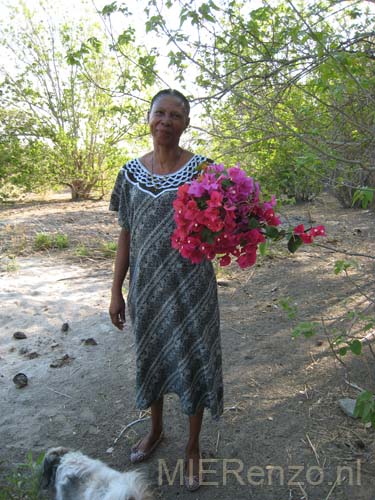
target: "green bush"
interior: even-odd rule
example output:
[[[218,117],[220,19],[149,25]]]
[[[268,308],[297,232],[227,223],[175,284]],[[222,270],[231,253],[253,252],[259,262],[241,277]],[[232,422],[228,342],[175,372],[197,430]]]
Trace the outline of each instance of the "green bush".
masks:
[[[68,247],[69,245],[69,240],[67,235],[59,233],[54,238],[54,246],[58,248],[59,249],[64,249]]]
[[[52,235],[45,233],[39,233],[35,235],[34,246],[36,250],[46,250],[56,248],[61,250],[69,247],[69,239],[67,235],[60,233],[55,234],[57,235]]]
[[[53,241],[52,236],[46,233],[39,233],[35,235],[34,246],[37,250],[46,250],[52,248],[53,244]]]
[[[104,242],[102,245],[102,251],[105,257],[111,258],[112,256],[113,258],[116,253],[117,249],[117,243],[112,241],[107,241],[109,242]]]
[[[40,454],[34,462],[31,451],[29,451],[26,458],[27,459],[26,463],[18,464],[16,468],[10,472],[7,476],[0,480],[0,500],[40,500],[44,497],[40,491],[41,465],[44,457],[44,453]]]
[[[74,250],[74,254],[79,257],[86,257],[89,255],[89,251],[87,247],[83,244],[78,244]]]

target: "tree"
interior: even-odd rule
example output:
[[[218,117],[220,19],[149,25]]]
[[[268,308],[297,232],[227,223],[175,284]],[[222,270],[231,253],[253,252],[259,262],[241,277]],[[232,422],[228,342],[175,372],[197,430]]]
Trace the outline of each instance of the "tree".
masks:
[[[29,187],[66,185],[71,189],[72,199],[87,198],[94,189],[102,188],[112,174],[114,166],[118,167],[126,154],[125,141],[142,134],[143,110],[142,104],[135,98],[139,87],[139,71],[135,68],[121,73],[109,48],[98,39],[98,28],[92,25],[62,21],[57,25],[43,9],[38,13],[30,11],[21,3],[18,11],[12,15],[18,19],[4,30],[4,43],[9,54],[13,54],[12,63],[2,67],[0,106],[4,120],[0,132],[2,143],[17,144],[22,150],[24,156],[37,146],[45,154],[43,162],[36,164],[31,155],[28,171]],[[20,167],[15,158],[6,164],[7,180],[14,183]],[[142,51],[132,45],[133,39],[123,40],[121,49],[135,57],[142,57]],[[42,12],[42,20],[38,19]]]
[[[212,1],[180,2],[180,27],[171,27],[168,21],[168,9],[172,8],[172,2],[161,3],[157,0],[151,0],[148,7],[149,19],[148,28],[166,37],[171,47],[169,55],[170,62],[182,79],[187,65],[196,67],[199,99],[208,117],[207,127],[213,143],[214,155],[227,160],[248,162],[265,177],[276,183],[279,175],[279,191],[305,198],[315,194],[324,184],[330,184],[338,196],[346,190],[348,196],[340,196],[343,203],[350,204],[353,191],[365,183],[374,187],[374,93],[374,9],[369,2],[345,2],[333,0],[314,2],[303,1],[296,4],[289,0],[271,3],[264,1],[261,7],[250,9],[248,1],[230,0],[216,4]],[[311,182],[302,186],[307,172]],[[191,25],[196,31],[196,36],[191,35]],[[296,193],[295,186],[303,188]]]

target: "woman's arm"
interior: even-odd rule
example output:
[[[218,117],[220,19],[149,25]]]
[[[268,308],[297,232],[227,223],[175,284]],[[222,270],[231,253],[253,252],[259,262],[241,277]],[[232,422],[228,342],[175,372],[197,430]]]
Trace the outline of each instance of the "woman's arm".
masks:
[[[126,276],[129,266],[130,238],[130,232],[122,228],[119,236],[115,264],[112,288],[111,300],[109,310],[112,323],[122,331],[125,321],[125,303],[122,292],[122,286]]]

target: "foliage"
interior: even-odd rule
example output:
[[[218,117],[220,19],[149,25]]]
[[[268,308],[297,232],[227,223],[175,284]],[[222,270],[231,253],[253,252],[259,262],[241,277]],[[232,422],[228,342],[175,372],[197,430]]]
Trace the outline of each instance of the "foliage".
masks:
[[[107,241],[109,242],[103,242],[101,246],[101,249],[104,256],[108,258],[112,258],[115,256],[117,249],[117,243],[112,241]]]
[[[15,272],[19,270],[19,266],[16,259],[16,256],[12,255],[13,256],[10,255],[6,257],[5,267],[5,271],[11,273],[11,272]]]
[[[101,190],[103,194],[113,176],[113,169],[118,167],[127,155],[123,140],[142,133],[141,123],[144,110],[133,94],[139,90],[139,70],[123,71],[116,64],[110,48],[96,36],[98,29],[94,24],[71,19],[55,22],[49,17],[47,9],[36,12],[29,11],[21,2],[12,12],[12,20],[3,31],[2,44],[15,63],[1,67],[0,92],[0,112],[2,120],[0,131],[0,188],[6,184],[21,186],[27,191],[45,187],[69,186],[73,199],[88,197],[93,190]],[[121,40],[121,50],[128,55],[143,55],[129,40]]]
[[[55,235],[54,240],[54,245],[59,249],[64,249],[69,247],[69,239],[67,235],[66,234],[62,234],[58,233],[60,234]]]
[[[216,5],[213,1],[181,2],[179,12],[180,26],[169,23],[169,9],[175,9],[174,3],[150,0],[147,10],[149,16],[148,29],[156,32],[170,43],[169,60],[182,82],[188,67],[196,66],[197,92],[206,117],[207,135],[200,140],[211,140],[214,159],[232,163],[236,160],[244,164],[253,165],[255,172],[249,172],[262,181],[271,182],[270,190],[301,200],[311,199],[325,186],[329,186],[345,206],[351,206],[354,191],[361,186],[374,187],[374,143],[373,132],[375,116],[369,103],[374,103],[375,78],[373,71],[374,11],[367,2],[342,2],[338,0],[293,3],[289,1],[271,3],[264,1],[260,7],[251,8],[247,1],[231,0]],[[197,35],[192,36],[192,25]]]
[[[34,246],[37,250],[46,250],[52,248],[53,243],[53,239],[52,238],[49,234],[43,233],[39,233],[35,235]]]
[[[21,500],[25,499],[30,500],[40,500],[42,497],[40,491],[40,483],[41,465],[44,457],[44,453],[40,454],[34,461],[31,451],[29,451],[26,458],[26,463],[19,464],[10,474],[0,481],[0,500]]]
[[[369,188],[365,187],[360,187],[362,188],[357,189],[354,193],[352,201],[352,206],[356,205],[359,201],[363,209],[367,209],[370,204],[373,204],[374,200],[374,189]]]
[[[86,245],[82,244],[78,244],[74,250],[74,254],[79,257],[86,257],[89,255],[89,251]]]
[[[69,240],[67,235],[59,233],[52,235],[45,233],[37,233],[34,240],[34,246],[36,250],[47,250],[52,248],[56,248],[61,250],[67,248],[69,245]]]
[[[375,328],[375,316],[368,312],[369,306],[373,306],[374,302],[373,298],[365,291],[360,288],[350,276],[349,272],[358,267],[355,261],[338,260],[335,263],[333,271],[336,276],[343,272],[348,280],[349,279],[355,289],[365,301],[365,305],[362,304],[362,310],[359,308],[353,310],[349,310],[341,317],[332,319],[323,317],[318,321],[298,321],[299,311],[297,305],[292,302],[293,298],[285,297],[278,302],[282,308],[287,314],[289,319],[299,322],[293,327],[292,334],[292,338],[303,336],[307,338],[321,334],[325,335],[332,353],[341,364],[348,370],[348,368],[343,359],[350,353],[357,356],[361,356],[364,351],[364,346],[368,345],[371,354],[375,359],[375,353],[371,345],[371,338],[368,343],[366,336]],[[357,398],[355,416],[361,417],[364,423],[371,422],[375,428],[375,400],[372,393],[366,391]]]
[[[372,425],[375,429],[375,401],[374,396],[371,392],[367,391],[363,391],[358,397],[356,401],[356,404],[354,412],[354,417],[360,417],[362,422],[366,424],[371,422]]]

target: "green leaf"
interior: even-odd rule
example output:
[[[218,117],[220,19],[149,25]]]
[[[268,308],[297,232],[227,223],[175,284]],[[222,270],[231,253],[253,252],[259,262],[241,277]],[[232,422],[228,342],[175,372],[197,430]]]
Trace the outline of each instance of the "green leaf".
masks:
[[[296,326],[292,332],[292,337],[295,338],[301,335],[305,336],[307,338],[314,336],[317,333],[318,329],[318,324],[313,322],[301,322]]]
[[[77,65],[78,67],[81,63],[80,59],[81,58],[77,57],[77,52],[73,53],[72,52],[67,54],[66,59],[67,63],[72,66]]]
[[[45,451],[41,452],[39,456],[37,457],[36,462],[35,462],[37,466],[40,466],[42,463],[45,456],[45,452],[43,452]]]
[[[303,243],[302,239],[297,235],[292,235],[288,242],[288,249],[291,253],[295,253],[297,250]]]
[[[87,41],[97,53],[99,53],[102,47],[102,42],[95,37],[90,37]]]
[[[279,237],[279,232],[277,228],[273,226],[266,226],[265,228],[266,236],[272,239],[278,239]]]
[[[334,269],[334,274],[337,275],[343,271],[345,271],[351,267],[352,267],[352,263],[349,261],[341,260],[339,260],[335,262]]]
[[[363,423],[367,423],[371,421],[371,416],[375,409],[375,402],[373,401],[366,401],[364,405],[360,416]]]
[[[261,227],[259,222],[255,217],[251,217],[248,221],[248,225],[249,229],[253,229]]]
[[[356,190],[354,193],[352,201],[352,206],[354,206],[357,202],[361,202],[362,207],[363,209],[367,209],[368,205],[373,203],[374,199],[374,189],[365,186],[361,188]]]
[[[117,44],[120,45],[126,45],[129,43],[134,42],[134,36],[135,32],[134,28],[129,27],[129,28],[119,35],[117,40]]]
[[[362,403],[368,401],[370,401],[375,396],[369,391],[364,391],[356,398],[357,403]]]
[[[102,15],[104,16],[108,16],[117,10],[117,3],[115,2],[110,3],[112,4],[105,5],[101,12]]]
[[[339,335],[332,340],[332,345],[335,346],[336,346],[341,343],[345,341],[345,339],[344,335]]]
[[[229,179],[224,179],[221,183],[223,188],[226,189],[234,185],[234,182]]]
[[[214,243],[215,235],[218,233],[215,233],[206,227],[203,227],[201,234],[202,237],[202,241],[205,242],[212,244]]]
[[[366,332],[374,328],[375,324],[374,321],[372,321],[368,323],[364,326],[363,331]]]
[[[279,304],[282,308],[287,314],[289,319],[294,319],[296,316],[298,309],[296,305],[290,303],[291,299],[287,297],[285,298],[281,298],[278,302]]]
[[[345,356],[347,354],[348,348],[349,347],[341,347],[338,352],[339,355],[341,356]]]
[[[147,33],[154,30],[155,31],[157,31],[157,29],[160,25],[161,26],[163,20],[161,16],[159,15],[153,15],[155,16],[151,16],[150,19],[147,20],[145,25],[146,27],[146,33]]]
[[[259,249],[260,255],[265,256],[267,252],[268,248],[269,247],[268,242],[262,242],[264,243],[260,243],[258,247]]]
[[[354,354],[359,355],[361,354],[362,350],[362,346],[361,342],[357,339],[356,339],[348,343],[350,349]]]

